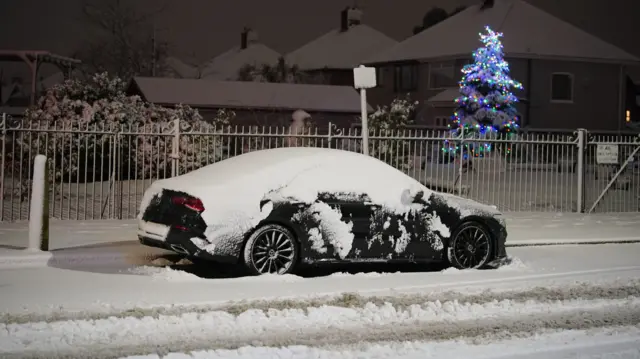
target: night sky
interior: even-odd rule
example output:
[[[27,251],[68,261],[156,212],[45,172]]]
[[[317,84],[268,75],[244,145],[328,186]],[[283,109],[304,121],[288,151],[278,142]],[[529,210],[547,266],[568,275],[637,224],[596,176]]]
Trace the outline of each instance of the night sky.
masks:
[[[339,25],[339,11],[347,5],[354,4],[353,0],[268,0],[166,0],[167,8],[158,20],[158,36],[170,41],[172,55],[188,61],[204,61],[238,44],[241,30],[244,25],[249,25],[257,31],[262,42],[280,52],[288,52]],[[89,33],[80,10],[81,0],[0,0],[0,49],[29,49],[46,50],[68,55],[81,46]],[[528,0],[533,4],[586,30],[640,57],[640,0]],[[364,22],[399,40],[409,36],[414,25],[418,24],[426,11],[432,6],[441,6],[448,10],[462,4],[477,3],[481,0],[357,0],[358,4],[364,9]],[[147,0],[129,0],[142,7],[155,2]]]

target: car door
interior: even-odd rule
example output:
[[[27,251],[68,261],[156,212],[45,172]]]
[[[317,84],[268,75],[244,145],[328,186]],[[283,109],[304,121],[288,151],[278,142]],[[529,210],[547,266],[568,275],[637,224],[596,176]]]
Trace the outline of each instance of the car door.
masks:
[[[425,193],[421,191],[416,193],[410,193],[409,196],[411,203],[416,206],[416,210],[405,216],[402,220],[407,231],[413,234],[412,242],[408,245],[405,254],[413,259],[418,260],[440,260],[444,254],[444,244],[449,234],[449,229],[442,223],[441,216],[443,215],[441,206],[435,205],[433,201],[424,198]]]
[[[354,236],[351,250],[346,259],[356,259],[366,257],[367,239],[369,235],[371,219],[375,206],[371,205],[367,195],[364,193],[337,193],[321,192],[318,196],[318,200],[327,204],[333,209],[340,212],[342,222],[347,223],[351,223],[351,232]]]

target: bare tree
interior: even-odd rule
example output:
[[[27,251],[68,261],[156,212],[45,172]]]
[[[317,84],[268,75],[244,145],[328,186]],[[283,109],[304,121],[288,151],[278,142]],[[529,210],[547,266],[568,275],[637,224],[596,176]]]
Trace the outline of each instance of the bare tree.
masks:
[[[237,81],[259,82],[282,83],[319,83],[320,81],[301,70],[295,65],[288,65],[283,57],[280,57],[277,63],[273,65],[269,64],[255,65],[251,64],[247,64],[240,68],[237,75]]]
[[[75,55],[82,60],[88,72],[108,72],[113,75],[126,79],[136,75],[153,76],[160,72],[168,51],[168,43],[157,38],[156,18],[164,11],[164,4],[158,5],[154,8],[139,9],[140,2],[121,0],[83,0],[82,11],[84,17],[96,31],[94,35]]]
[[[424,16],[422,20],[422,25],[414,26],[413,33],[414,35],[419,33],[457,14],[466,9],[466,6],[458,6],[450,13],[443,9],[438,7],[434,7],[429,10]]]

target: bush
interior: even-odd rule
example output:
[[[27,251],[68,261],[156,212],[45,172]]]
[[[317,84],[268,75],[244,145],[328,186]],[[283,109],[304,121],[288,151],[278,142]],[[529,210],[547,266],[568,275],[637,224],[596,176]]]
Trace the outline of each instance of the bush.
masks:
[[[408,95],[403,98],[397,98],[392,101],[390,105],[378,106],[375,111],[368,116],[368,125],[370,132],[370,137],[375,137],[369,141],[369,154],[403,170],[410,169],[411,158],[400,157],[402,155],[410,155],[410,141],[402,139],[387,139],[383,137],[401,136],[401,130],[414,122],[414,116],[418,101],[412,101]]]
[[[36,154],[44,154],[49,158],[50,177],[57,182],[89,182],[109,180],[115,173],[117,179],[136,179],[162,178],[171,174],[171,152],[174,138],[171,134],[177,121],[180,126],[180,132],[198,131],[212,134],[226,125],[235,114],[228,111],[220,111],[212,122],[204,121],[198,111],[185,105],[178,105],[173,108],[167,108],[144,102],[137,96],[126,96],[125,84],[121,79],[110,77],[105,73],[95,75],[86,81],[68,80],[48,90],[45,96],[41,97],[36,105],[26,111],[22,129],[13,141],[15,146],[7,155],[12,166],[23,169],[19,185],[14,187],[24,199],[28,194],[28,168]],[[222,155],[222,141],[220,136],[211,136],[211,140],[195,143],[186,136],[180,136],[178,171],[183,172],[219,160]]]

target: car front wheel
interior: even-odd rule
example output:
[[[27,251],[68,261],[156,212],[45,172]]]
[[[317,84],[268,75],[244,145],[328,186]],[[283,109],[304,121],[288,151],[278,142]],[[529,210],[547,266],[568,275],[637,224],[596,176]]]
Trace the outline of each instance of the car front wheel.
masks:
[[[494,243],[493,239],[489,232],[484,225],[473,221],[468,221],[459,226],[454,232],[450,239],[447,251],[448,260],[451,265],[459,269],[477,269],[485,267],[491,260]]]
[[[271,274],[288,274],[292,273],[298,260],[298,247],[292,232],[283,226],[275,224],[269,224],[261,227],[254,231],[247,241],[244,250],[244,263],[249,272],[254,275]]]

